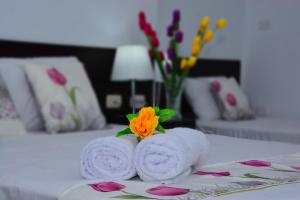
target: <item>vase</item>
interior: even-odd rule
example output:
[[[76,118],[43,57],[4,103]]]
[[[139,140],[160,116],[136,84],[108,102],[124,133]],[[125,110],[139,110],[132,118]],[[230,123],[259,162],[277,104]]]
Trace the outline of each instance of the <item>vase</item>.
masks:
[[[183,86],[182,86],[175,92],[169,89],[165,86],[166,100],[166,107],[172,109],[173,109],[177,112],[176,113],[169,121],[178,121],[182,120],[181,108],[181,104],[183,91]]]

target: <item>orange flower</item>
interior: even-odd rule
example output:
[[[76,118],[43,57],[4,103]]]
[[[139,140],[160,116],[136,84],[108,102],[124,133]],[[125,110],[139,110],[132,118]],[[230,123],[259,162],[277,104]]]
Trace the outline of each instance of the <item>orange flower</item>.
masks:
[[[130,121],[130,125],[129,125],[131,132],[142,138],[142,139],[150,136],[154,133],[156,128],[157,128],[159,121],[159,117],[155,115],[155,110],[151,107],[143,107],[139,112],[139,113],[138,117],[135,118]]]

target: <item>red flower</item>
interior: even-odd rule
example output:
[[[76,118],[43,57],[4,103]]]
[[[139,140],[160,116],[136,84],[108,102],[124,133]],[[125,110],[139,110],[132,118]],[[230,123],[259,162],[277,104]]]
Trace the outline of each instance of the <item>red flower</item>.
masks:
[[[256,160],[248,160],[250,161],[239,162],[240,164],[252,166],[257,167],[269,167],[271,166],[271,162]]]
[[[193,174],[200,175],[208,175],[220,177],[225,176],[230,176],[230,172],[225,171],[227,172],[210,172],[198,171]]]
[[[153,195],[162,196],[171,196],[182,195],[187,193],[191,190],[187,189],[181,188],[170,187],[162,185],[160,186],[146,190],[146,192]]]
[[[147,35],[151,35],[152,31],[153,32],[151,24],[145,22],[144,30]]]
[[[149,48],[148,53],[152,61],[154,58],[154,53],[152,49],[150,49]]]
[[[144,21],[139,21],[139,25],[141,30],[145,30],[146,22]]]
[[[228,104],[232,106],[236,106],[237,105],[237,101],[234,95],[230,93],[229,92],[226,96],[226,100]]]
[[[90,184],[88,185],[93,188],[95,190],[99,192],[107,192],[118,191],[124,189],[126,186],[123,185],[115,182],[98,182],[100,183]]]
[[[139,21],[147,22],[146,21],[146,16],[144,12],[142,11],[140,11],[138,15],[139,19]]]
[[[65,85],[67,81],[64,75],[55,68],[54,67],[47,70],[48,77],[49,76],[53,82],[59,85],[63,86]]]
[[[164,54],[161,50],[159,53],[159,55],[161,60],[164,60],[165,58]]]
[[[159,41],[157,37],[153,37],[151,40],[151,43],[153,47],[158,47],[159,45]]]

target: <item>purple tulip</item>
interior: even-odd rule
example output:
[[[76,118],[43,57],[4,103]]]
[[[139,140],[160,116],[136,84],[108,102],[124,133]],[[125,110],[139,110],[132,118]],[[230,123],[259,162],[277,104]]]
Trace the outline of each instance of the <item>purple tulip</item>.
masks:
[[[226,176],[230,176],[230,172],[225,171],[227,172],[208,172],[202,171],[198,171],[192,174],[201,175],[209,175],[219,177]]]
[[[174,10],[173,15],[173,24],[175,24],[179,22],[180,21],[181,15],[180,10]]]
[[[219,81],[215,80],[211,82],[211,87],[212,91],[216,93],[221,91],[221,85]]]
[[[173,60],[175,56],[174,53],[173,49],[172,49],[170,46],[167,50],[168,59],[171,60]]]
[[[239,162],[240,164],[252,166],[257,167],[269,167],[271,166],[271,162],[256,160],[248,160],[250,161]]]
[[[170,187],[162,185],[160,186],[146,190],[146,192],[153,195],[162,196],[173,196],[186,194],[191,190],[187,189],[181,188]]]
[[[298,170],[300,170],[300,166],[291,166],[291,168]]]
[[[59,85],[64,86],[66,83],[67,82],[65,76],[55,68],[54,67],[47,70],[48,77],[49,76],[53,82]]]
[[[183,40],[183,32],[182,31],[178,31],[176,34],[175,38],[178,43],[181,43]]]
[[[90,187],[99,192],[107,192],[118,191],[124,189],[126,186],[123,185],[115,182],[98,182],[100,183],[90,184],[89,185]]]
[[[172,71],[172,67],[170,63],[166,63],[165,67],[166,69],[167,74],[170,74]]]
[[[170,24],[167,28],[167,35],[168,37],[172,37],[173,35],[174,27],[171,25]]]
[[[54,103],[50,103],[50,113],[51,117],[56,118],[54,119],[62,120],[64,116],[65,112],[65,108],[63,104],[60,102],[56,102]]]
[[[229,105],[232,106],[236,106],[237,105],[237,101],[235,96],[233,94],[229,93],[226,95],[226,100]]]

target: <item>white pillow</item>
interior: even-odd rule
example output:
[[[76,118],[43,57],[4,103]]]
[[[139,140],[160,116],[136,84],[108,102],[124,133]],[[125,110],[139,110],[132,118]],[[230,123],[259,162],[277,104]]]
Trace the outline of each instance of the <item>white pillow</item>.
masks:
[[[97,99],[89,80],[81,64],[46,65],[26,64],[25,66],[25,70],[33,89],[40,106],[46,129],[49,132],[64,132],[99,129],[104,127],[106,123],[103,115],[98,104]]]
[[[234,78],[229,78],[231,79],[217,80],[212,80],[210,84],[211,86],[211,90],[215,97],[217,105],[218,105],[221,112],[222,118],[226,120],[231,120],[250,119],[254,118],[254,115],[250,108],[248,101],[246,96],[239,86],[237,82]]]
[[[39,107],[34,96],[32,89],[28,81],[26,74],[24,70],[24,64],[29,62],[31,63],[55,65],[59,65],[67,63],[71,64],[74,63],[80,63],[76,57],[40,57],[36,58],[0,58],[0,74],[1,74],[9,92],[16,109],[27,130],[30,131],[39,131],[44,130],[44,123],[40,112]]]
[[[226,78],[224,77],[201,77],[199,78],[189,78],[186,80],[185,87],[185,94],[189,103],[197,117],[202,120],[211,120],[220,119],[220,112],[217,106],[210,90],[209,80],[221,80]]]
[[[17,113],[4,83],[1,76],[0,77],[0,136],[9,136],[18,135],[26,133],[25,128],[22,123]]]

